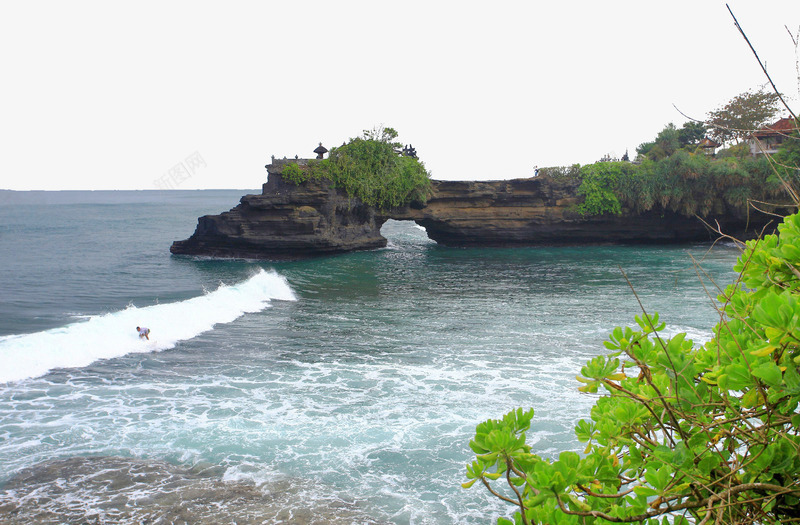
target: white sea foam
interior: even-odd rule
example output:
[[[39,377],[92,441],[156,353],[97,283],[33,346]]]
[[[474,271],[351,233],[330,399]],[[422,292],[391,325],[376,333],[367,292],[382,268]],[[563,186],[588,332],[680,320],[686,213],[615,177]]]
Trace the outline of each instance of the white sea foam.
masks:
[[[119,357],[127,354],[160,351],[172,348],[179,342],[190,339],[213,328],[216,324],[232,322],[244,314],[260,311],[268,307],[271,300],[295,300],[295,295],[284,278],[276,273],[261,270],[246,281],[233,285],[222,285],[216,290],[188,300],[139,308],[130,306],[124,310],[98,316],[90,316],[88,320],[37,333],[0,337],[0,384],[40,376],[55,368],[86,366],[100,359]],[[135,326],[145,326],[151,329],[150,341],[140,340],[135,330]]]

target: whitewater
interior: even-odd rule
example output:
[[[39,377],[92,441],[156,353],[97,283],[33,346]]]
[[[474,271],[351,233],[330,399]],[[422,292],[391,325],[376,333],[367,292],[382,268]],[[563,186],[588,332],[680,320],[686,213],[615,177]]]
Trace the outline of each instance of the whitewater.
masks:
[[[685,332],[696,341],[706,340],[717,317],[713,304],[714,284],[693,266],[694,258],[720,286],[732,280],[737,249],[722,245],[484,249],[453,249],[436,245],[414,224],[389,221],[382,229],[390,244],[384,249],[302,261],[217,260],[169,255],[170,243],[190,236],[199,216],[228,210],[237,203],[243,191],[177,191],[169,192],[49,192],[7,200],[0,208],[0,469],[0,523],[338,523],[453,524],[494,522],[512,510],[480,487],[461,488],[472,453],[467,445],[478,423],[518,407],[533,407],[536,413],[528,439],[538,454],[554,458],[561,450],[584,450],[573,434],[576,421],[587,417],[595,397],[578,392],[575,376],[587,360],[606,351],[602,344],[615,325],[632,325],[641,308],[620,270],[624,271],[649,313],[658,310],[670,333]],[[136,325],[152,329],[150,342],[138,339]]]
[[[247,313],[257,312],[267,308],[273,299],[293,301],[297,299],[283,277],[260,269],[257,274],[242,283],[221,286],[217,289],[198,297],[175,303],[154,305],[141,308],[131,305],[124,310],[99,316],[89,316],[86,320],[38,333],[0,337],[0,383],[41,376],[54,368],[84,367],[100,359],[109,359],[135,353],[163,351],[174,347],[178,342],[191,339],[221,323],[228,323]],[[134,328],[140,325],[151,329],[151,340],[141,340]]]

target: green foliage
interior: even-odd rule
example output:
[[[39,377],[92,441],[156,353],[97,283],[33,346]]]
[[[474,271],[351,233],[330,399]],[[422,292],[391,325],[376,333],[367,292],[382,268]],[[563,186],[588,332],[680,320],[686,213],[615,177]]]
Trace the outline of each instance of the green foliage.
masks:
[[[738,95],[723,106],[709,113],[708,120],[710,126],[709,135],[721,143],[734,141],[737,143],[746,138],[753,131],[758,129],[774,118],[778,112],[779,97],[776,93],[763,90],[756,91],[748,91]]]
[[[612,214],[619,215],[621,211],[621,205],[615,191],[625,171],[631,169],[632,165],[624,162],[600,162],[584,166],[580,168],[581,183],[577,191],[579,195],[584,195],[584,202],[577,208],[582,215],[595,215]]]
[[[283,179],[298,185],[307,180],[310,176],[310,170],[304,170],[296,163],[290,163],[283,168],[282,175]]]
[[[669,123],[656,137],[653,141],[640,144],[636,149],[638,155],[642,158],[646,158],[654,161],[663,159],[672,155],[680,149],[684,148],[693,150],[696,145],[705,137],[706,127],[702,123],[692,122],[686,122],[680,129],[675,127],[674,123]]]
[[[707,131],[706,127],[703,123],[691,121],[685,123],[679,131],[678,129],[678,140],[681,147],[693,146],[696,145],[704,139]]]
[[[677,128],[671,122],[656,136],[656,146],[660,148],[666,156],[670,156],[680,147],[679,132]]]
[[[399,134],[394,128],[379,126],[369,130],[363,130],[363,138],[367,140],[386,143],[398,148],[402,146],[402,144],[395,141]]]
[[[773,157],[778,170],[781,175],[787,178],[798,178],[798,170],[800,170],[800,121],[795,122],[795,129],[785,138],[778,151]]]
[[[351,139],[348,143],[337,148],[332,148],[327,159],[309,161],[308,167],[301,167],[296,164],[290,164],[283,168],[283,179],[296,184],[300,184],[312,178],[320,178],[330,180],[334,187],[343,189],[349,196],[360,199],[365,204],[383,209],[406,205],[417,202],[425,202],[430,193],[430,177],[422,162],[415,158],[399,155],[395,150],[402,145],[393,141],[397,136],[395,129],[383,127],[364,131],[364,137]]]
[[[737,211],[744,212],[752,200],[776,203],[759,205],[767,211],[774,210],[778,203],[786,203],[786,196],[782,179],[788,182],[800,182],[800,175],[796,170],[782,170],[779,177],[766,158],[724,156],[714,159],[702,153],[691,153],[685,149],[679,149],[673,155],[657,160],[646,159],[639,165],[622,162],[601,162],[581,167],[577,175],[580,182],[578,194],[585,197],[578,210],[585,215],[619,214],[623,212],[640,213],[651,211],[669,211],[688,216]]]
[[[743,213],[752,201],[761,201],[760,207],[765,211],[773,211],[782,203],[786,202],[785,183],[800,182],[800,175],[795,167],[800,159],[800,137],[786,139],[784,150],[776,159],[783,159],[790,168],[774,169],[767,158],[752,159],[747,144],[739,144],[720,151],[716,158],[707,155],[697,147],[707,131],[703,123],[687,122],[680,129],[670,122],[657,136],[654,141],[641,144],[637,149],[640,164],[614,163],[599,163],[581,168],[578,177],[581,181],[578,193],[584,197],[584,202],[577,207],[582,215],[620,214],[624,212],[641,213],[652,211],[670,211],[688,216],[737,211]],[[751,114],[774,99],[770,94],[742,94],[725,107],[734,108],[749,108],[748,118],[756,118]]]
[[[603,392],[591,410],[591,421],[581,420],[574,429],[579,440],[587,444],[583,454],[564,452],[556,459],[541,458],[525,442],[534,412],[517,409],[500,419],[480,423],[470,445],[477,457],[467,468],[467,488],[478,480],[498,497],[516,507],[514,524],[676,523],[775,524],[797,521],[800,516],[800,273],[800,215],[790,215],[778,226],[779,234],[748,242],[734,269],[741,275],[718,296],[721,317],[708,343],[695,345],[683,332],[668,338],[658,314],[636,316],[636,326],[614,329],[605,344],[609,354],[590,359],[577,378],[584,393]],[[512,523],[502,517],[498,523]]]
[[[574,164],[567,167],[544,167],[539,170],[539,176],[549,178],[557,182],[571,182],[580,181],[580,174],[581,166],[578,164]]]
[[[722,149],[718,151],[716,157],[719,158],[734,158],[743,159],[750,156],[750,148],[748,144],[744,142]]]

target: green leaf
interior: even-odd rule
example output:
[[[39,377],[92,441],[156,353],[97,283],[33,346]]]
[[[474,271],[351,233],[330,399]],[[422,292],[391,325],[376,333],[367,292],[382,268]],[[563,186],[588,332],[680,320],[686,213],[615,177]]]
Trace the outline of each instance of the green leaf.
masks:
[[[539,458],[524,441],[531,419],[519,408],[500,419],[479,424],[470,445],[478,458],[467,469],[467,487],[477,479],[490,480],[508,490],[504,477],[509,459],[518,473],[508,479],[523,492],[528,523],[576,524],[585,518],[562,514],[554,500],[556,493],[572,509],[592,508],[622,519],[648,511],[654,497],[662,496],[678,502],[719,489],[749,483],[789,484],[800,474],[800,437],[796,436],[800,423],[800,279],[786,263],[786,257],[800,258],[800,214],[785,220],[780,241],[775,235],[749,242],[736,267],[742,278],[719,293],[723,317],[713,331],[713,338],[696,349],[683,333],[670,338],[648,335],[664,326],[657,316],[636,318],[637,328],[614,328],[605,346],[611,351],[588,360],[579,377],[583,390],[594,391],[603,383],[606,393],[596,397],[590,419],[577,421],[574,436],[589,445],[583,455],[563,451],[556,461]],[[779,523],[786,517],[779,513],[800,501],[796,496],[751,491],[724,502],[735,516],[761,516],[763,523]],[[585,500],[574,497],[578,484],[590,485],[592,491],[610,494],[620,490],[626,477],[640,484],[624,497],[606,500],[587,496]],[[643,520],[650,525],[689,525],[683,516]],[[661,174],[667,185],[681,174],[668,169]],[[696,509],[698,522],[706,517],[704,508]],[[623,393],[607,383],[618,380]],[[603,520],[586,516],[586,523],[598,523]],[[744,161],[723,161],[731,166]],[[628,361],[621,367],[618,356]],[[516,525],[523,522],[518,512]],[[694,173],[686,180],[697,180]]]
[[[800,394],[800,374],[798,374],[796,367],[792,366],[788,366],[783,375],[783,379],[786,385],[787,391],[791,394]]]
[[[659,495],[659,491],[655,490],[652,488],[645,486],[637,486],[633,489],[635,494],[648,497],[655,496]]]
[[[575,507],[579,510],[584,511],[588,511],[592,508],[585,502],[581,500],[574,495],[570,493],[565,495],[567,500]]]
[[[731,390],[743,390],[747,387],[752,386],[754,383],[749,371],[746,366],[735,363],[725,367],[727,379],[727,388]]]
[[[765,382],[768,386],[775,386],[780,384],[782,376],[780,369],[774,362],[770,361],[761,364],[753,370],[752,374]]]
[[[593,433],[595,429],[595,425],[585,420],[581,419],[578,423],[575,428],[575,433],[577,438],[582,442],[587,442],[591,440]]]
[[[773,446],[777,446],[778,450],[776,452],[771,465],[771,470],[782,474],[786,474],[792,471],[795,461],[797,458],[797,451],[786,441],[782,441],[776,445],[774,443]]]
[[[750,354],[755,356],[762,357],[769,355],[777,349],[779,345],[773,344],[765,344],[750,352]]]

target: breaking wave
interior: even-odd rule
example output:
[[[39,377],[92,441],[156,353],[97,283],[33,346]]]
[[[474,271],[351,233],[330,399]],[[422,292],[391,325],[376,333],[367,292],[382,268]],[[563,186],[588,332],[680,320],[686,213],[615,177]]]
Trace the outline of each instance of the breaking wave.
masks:
[[[131,306],[123,310],[102,315],[90,316],[88,320],[32,334],[4,336],[0,338],[0,383],[42,376],[54,368],[87,366],[97,360],[119,357],[127,354],[160,351],[172,348],[181,341],[191,339],[221,323],[229,323],[246,313],[258,312],[270,306],[270,300],[296,300],[295,295],[284,278],[277,273],[261,270],[247,280],[233,285],[222,285],[216,290],[188,300],[139,308]],[[150,341],[139,340],[135,326],[148,326],[151,330]]]

